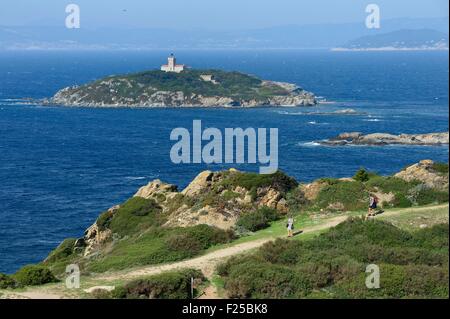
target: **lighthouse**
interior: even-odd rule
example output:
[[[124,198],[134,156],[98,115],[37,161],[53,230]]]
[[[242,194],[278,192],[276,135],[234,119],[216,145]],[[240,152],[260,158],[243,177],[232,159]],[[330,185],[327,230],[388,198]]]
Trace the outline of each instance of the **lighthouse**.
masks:
[[[185,65],[176,64],[176,58],[173,53],[168,57],[168,62],[166,65],[162,65],[161,67],[161,71],[168,72],[172,72],[179,73],[185,70]]]

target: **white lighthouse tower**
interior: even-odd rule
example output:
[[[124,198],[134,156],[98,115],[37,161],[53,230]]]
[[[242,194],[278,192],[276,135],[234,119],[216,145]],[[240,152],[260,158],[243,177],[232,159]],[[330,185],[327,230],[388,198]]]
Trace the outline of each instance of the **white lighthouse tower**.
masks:
[[[176,59],[173,53],[168,57],[168,62],[166,65],[162,65],[161,67],[161,71],[168,72],[172,72],[179,73],[183,71],[184,71],[185,65],[180,65],[176,64]]]

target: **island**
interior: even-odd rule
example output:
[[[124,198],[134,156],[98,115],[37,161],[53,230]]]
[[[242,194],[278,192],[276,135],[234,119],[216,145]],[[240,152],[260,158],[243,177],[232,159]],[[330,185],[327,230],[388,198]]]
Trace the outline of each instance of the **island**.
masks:
[[[254,76],[234,71],[227,71],[211,69],[207,70],[199,70],[176,64],[175,58],[170,55],[167,65],[163,65],[160,70],[153,70],[132,74],[111,76],[83,85],[64,88],[55,94],[52,98],[47,100],[47,104],[67,106],[92,107],[246,107],[269,106],[313,106],[317,104],[314,94],[303,89],[294,84],[262,80]]]
[[[376,133],[364,135],[360,132],[345,132],[333,138],[319,141],[316,142],[322,145],[333,146],[360,145],[376,146],[389,145],[442,145],[449,144],[449,132],[420,134],[406,134],[394,135],[386,133]]]

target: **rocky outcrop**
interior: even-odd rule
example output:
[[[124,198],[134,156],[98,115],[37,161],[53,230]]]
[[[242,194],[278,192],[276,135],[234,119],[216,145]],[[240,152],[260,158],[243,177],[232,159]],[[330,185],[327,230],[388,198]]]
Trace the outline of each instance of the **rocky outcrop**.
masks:
[[[348,132],[339,134],[338,136],[327,140],[318,141],[321,145],[334,146],[359,145],[375,146],[390,145],[440,145],[449,144],[449,132],[438,133],[418,134],[407,134],[395,135],[384,133],[377,133],[365,135],[359,132]]]
[[[151,182],[145,186],[141,187],[134,196],[136,196],[148,199],[153,199],[159,202],[162,198],[173,195],[177,193],[177,186],[175,185],[164,183],[158,179]]]
[[[393,176],[400,178],[406,181],[419,181],[426,185],[427,187],[441,190],[448,191],[449,185],[449,175],[444,173],[438,172],[435,168],[434,164],[436,164],[431,160],[423,160],[418,163],[410,166],[406,168]]]
[[[78,240],[78,241],[83,243],[84,249],[83,255],[87,256],[91,255],[104,246],[107,242],[111,240],[113,234],[110,229],[100,229],[96,221],[95,223],[88,228],[85,232],[84,237]],[[112,215],[116,213],[120,206],[117,205],[112,207],[106,212]]]

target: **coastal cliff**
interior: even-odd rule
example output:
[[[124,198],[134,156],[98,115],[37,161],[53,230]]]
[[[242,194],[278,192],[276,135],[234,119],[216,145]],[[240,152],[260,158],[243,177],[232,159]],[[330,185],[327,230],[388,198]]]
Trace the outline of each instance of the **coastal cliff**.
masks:
[[[187,70],[180,73],[167,73],[159,71],[150,71],[127,75],[109,77],[84,85],[64,88],[56,93],[47,103],[55,105],[89,107],[246,107],[269,106],[313,106],[317,103],[315,95],[293,84],[270,81],[265,81],[253,76],[237,72],[229,72],[218,70]]]

